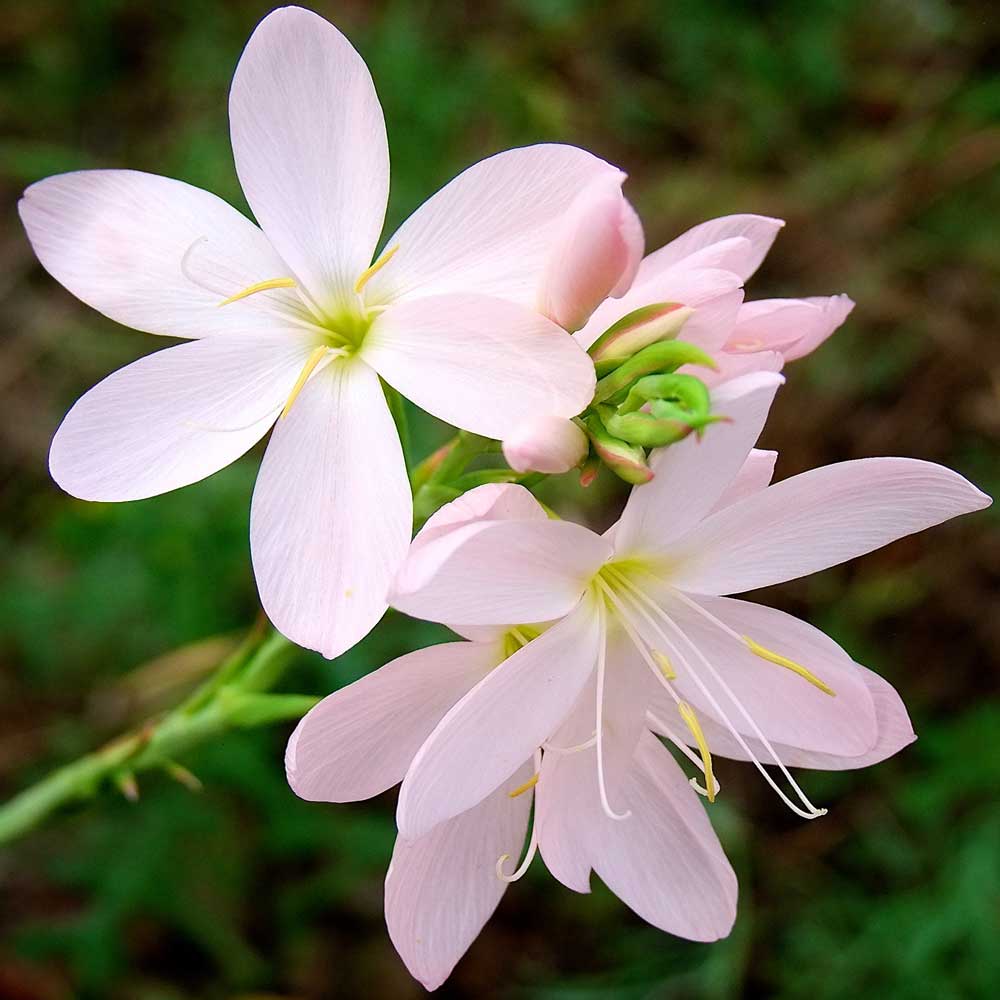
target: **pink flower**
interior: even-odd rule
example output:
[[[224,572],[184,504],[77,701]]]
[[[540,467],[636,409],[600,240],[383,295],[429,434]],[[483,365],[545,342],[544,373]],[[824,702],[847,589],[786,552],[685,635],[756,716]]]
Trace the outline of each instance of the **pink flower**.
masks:
[[[716,373],[706,373],[704,369],[691,369],[691,373],[713,385],[752,371],[780,371],[785,362],[807,355],[842,324],[854,305],[846,295],[821,298],[743,302],[743,283],[756,271],[784,223],[778,219],[752,215],[732,215],[701,224],[644,258],[626,295],[614,300],[608,299],[596,309],[587,324],[574,335],[582,346],[589,349],[606,329],[639,308],[657,303],[676,303],[693,309],[678,335],[713,356],[720,370]]]
[[[548,415],[520,425],[513,434],[503,440],[503,455],[511,468],[518,472],[536,471],[548,474],[564,473],[575,467],[586,457],[589,448],[586,435],[572,420]]]
[[[254,491],[251,522],[252,555],[262,602],[277,627],[292,639],[333,657],[358,641],[384,614],[386,589],[410,541],[411,501],[400,446],[379,378],[448,423],[497,439],[519,419],[577,414],[591,399],[595,376],[589,359],[563,331],[535,311],[538,279],[577,193],[603,177],[620,184],[621,171],[577,148],[550,145],[511,150],[478,163],[452,181],[406,220],[373,261],[388,196],[389,159],[382,113],[367,67],[345,38],[318,15],[293,7],[276,10],[258,25],[237,67],[230,97],[231,134],[238,175],[260,228],[217,197],[176,180],[128,170],[85,171],[52,177],[29,187],[18,208],[42,266],[79,298],[123,325],[192,341],[146,357],[106,378],[74,405],[56,434],[50,454],[50,473],[65,490],[85,500],[120,501],[150,497],[197,481],[236,460],[275,426]]]
[[[756,372],[716,389],[716,408],[730,419],[700,441],[692,437],[654,455],[655,480],[633,490],[620,521],[602,537],[576,524],[526,514],[532,501],[519,487],[507,487],[503,500],[514,515],[438,527],[417,538],[397,581],[392,603],[402,611],[459,628],[514,622],[543,623],[541,634],[488,674],[447,713],[415,754],[400,791],[397,819],[402,838],[416,840],[486,799],[542,747],[534,836],[549,870],[569,887],[586,892],[591,869],[645,919],[666,930],[702,940],[727,933],[735,904],[735,883],[700,810],[670,756],[651,733],[665,737],[701,766],[703,795],[715,799],[714,754],[750,760],[788,806],[805,819],[822,815],[788,771],[789,767],[852,768],[882,760],[914,739],[906,712],[893,689],[814,627],[781,612],[721,595],[748,591],[817,572],[990,502],[977,488],[949,469],[918,460],[879,458],[836,464],[769,485],[774,455],[751,451],[782,377]],[[771,776],[763,764],[777,765],[783,784]]]

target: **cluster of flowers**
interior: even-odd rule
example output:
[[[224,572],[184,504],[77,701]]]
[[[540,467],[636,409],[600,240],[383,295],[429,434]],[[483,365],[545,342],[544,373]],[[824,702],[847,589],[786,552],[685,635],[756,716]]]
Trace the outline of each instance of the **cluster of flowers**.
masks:
[[[737,881],[700,803],[718,796],[713,754],[751,762],[792,811],[809,820],[820,815],[788,768],[856,768],[885,759],[915,738],[897,692],[815,628],[776,610],[724,596],[804,576],[990,502],[957,473],[922,461],[888,457],[841,463],[771,484],[775,453],[754,450],[787,362],[811,352],[842,323],[854,304],[845,296],[743,302],[743,290],[783,223],[751,214],[711,220],[645,257],[642,225],[622,193],[623,172],[577,147],[542,145],[503,152],[468,168],[413,214],[375,255],[388,195],[388,154],[382,113],[365,63],[336,28],[304,9],[286,8],[268,15],[249,41],[234,78],[229,108],[236,170],[260,228],[215,196],[167,178],[118,169],[49,177],[28,189],[19,209],[44,268],[84,302],[132,328],[189,339],[112,374],[73,406],[51,445],[51,475],[75,497],[112,502],[147,497],[194,482],[235,460],[274,427],[253,496],[250,544],[261,599],[274,624],[291,639],[334,658],[362,638],[389,607],[452,627],[463,639],[407,654],[325,699],[301,721],[287,748],[287,775],[299,796],[330,803],[366,799],[400,783],[397,841],[384,894],[389,935],[409,968],[429,989],[441,984],[536,852],[563,885],[587,893],[592,871],[650,924],[694,940],[727,935],[736,915]],[[411,543],[412,495],[389,400],[395,392],[457,428],[500,441],[513,471],[592,473],[599,461],[634,485],[619,522],[602,535],[556,517],[516,482],[481,484],[438,509]],[[667,743],[699,773],[689,780]]]

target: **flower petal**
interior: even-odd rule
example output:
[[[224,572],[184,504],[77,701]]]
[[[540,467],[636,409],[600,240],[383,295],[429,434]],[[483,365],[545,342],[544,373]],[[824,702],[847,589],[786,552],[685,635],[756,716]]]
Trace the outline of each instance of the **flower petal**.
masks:
[[[606,775],[617,807],[631,810],[629,818],[616,821],[603,814],[597,786],[594,749],[568,755],[546,755],[537,789],[539,848],[548,866],[551,858],[574,855],[590,866],[606,885],[639,916],[660,929],[692,940],[711,941],[728,935],[736,915],[737,881],[700,802],[674,758],[650,732],[642,735],[629,769]]]
[[[988,506],[992,500],[957,473],[933,463],[903,458],[871,458],[830,465],[785,480],[710,516],[680,541],[672,554],[674,586],[700,594],[738,593],[801,577],[855,558],[905,536],[950,519]]]
[[[742,305],[732,336],[726,346],[727,351],[735,353],[757,352],[765,350],[780,351],[788,361],[808,355],[833,333],[846,319],[854,307],[854,302],[846,295],[803,299],[777,299],[753,301]]]
[[[412,975],[431,991],[441,985],[485,925],[508,887],[496,874],[497,859],[506,854],[511,857],[510,867],[517,864],[525,839],[533,796],[530,792],[513,797],[509,794],[531,778],[532,764],[526,763],[475,807],[441,824],[417,840],[397,839],[385,886],[386,923],[393,943]]]
[[[450,642],[410,652],[326,697],[301,720],[288,742],[285,759],[288,782],[299,797],[314,801],[343,802],[367,799],[401,782],[416,752],[448,710],[504,658],[499,643]]]
[[[651,464],[655,477],[650,483],[633,488],[614,534],[615,551],[619,554],[660,551],[671,541],[695,526],[716,503],[739,472],[762,429],[774,396],[783,379],[775,373],[755,373],[727,383],[712,392],[712,411],[731,418],[708,428],[702,441],[695,434],[670,447],[653,453]]]
[[[263,607],[277,628],[295,642],[334,658],[364,636],[384,614],[389,583],[405,557],[411,526],[411,497],[399,440],[375,371],[357,360],[335,361],[308,381],[286,417],[279,421],[269,444],[254,491],[250,525],[253,562]]]
[[[522,648],[492,672],[451,709],[418,752],[401,787],[396,819],[401,834],[411,839],[422,835],[439,823],[477,804],[504,780],[560,726],[595,666],[599,636],[598,619],[592,600],[587,598],[568,616]]]
[[[92,501],[126,501],[154,496],[198,481],[233,462],[263,437],[277,416],[313,346],[307,339],[295,336],[259,335],[213,337],[176,346],[148,355],[105,378],[74,404],[57,431],[48,454],[51,477],[70,495]]]
[[[393,387],[426,411],[455,426],[499,440],[517,421],[550,415],[572,417],[584,409],[593,397],[596,373],[590,359],[564,330],[535,312],[504,300],[476,295],[454,295],[415,299],[389,308],[374,324],[363,345],[363,356]]]
[[[395,580],[390,600],[395,608],[416,617],[461,625],[481,625],[543,622],[557,618],[572,610],[592,577],[613,554],[609,544],[588,529],[569,521],[491,521],[470,523],[410,551]]]
[[[237,172],[248,201],[262,228],[321,309],[332,311],[355,298],[354,284],[371,262],[383,221],[388,197],[389,161],[384,119],[369,71],[349,41],[330,22],[303,8],[285,7],[270,14],[260,23],[249,40],[235,72],[229,102],[231,134]]]
[[[713,512],[767,488],[771,482],[778,452],[753,448],[750,452],[736,477],[731,481],[714,507]]]
[[[19,204],[19,213],[33,248],[44,268],[76,297],[112,319],[137,330],[183,338],[198,338],[217,333],[269,329],[280,323],[282,312],[293,316],[303,311],[297,296],[287,288],[264,292],[221,310],[221,300],[257,282],[288,276],[288,268],[255,224],[222,200],[196,187],[161,176],[129,170],[93,170],[53,176],[29,186]]]
[[[369,301],[384,302],[403,297],[459,292],[495,296],[535,308],[539,280],[563,215],[579,192],[598,176],[622,177],[618,168],[577,147],[555,144],[541,144],[501,152],[471,166],[446,185],[411,215],[385,245],[399,248],[389,265],[372,277],[367,289]]]

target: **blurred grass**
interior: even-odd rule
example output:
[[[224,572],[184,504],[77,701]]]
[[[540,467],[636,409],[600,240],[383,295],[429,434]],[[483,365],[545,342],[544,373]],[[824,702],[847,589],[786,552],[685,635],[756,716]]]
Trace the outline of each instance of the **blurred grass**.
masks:
[[[848,326],[815,356],[794,366],[764,440],[781,451],[779,477],[833,460],[898,453],[949,463],[995,494],[998,484],[1000,118],[999,27],[992,4],[913,0],[787,2],[520,0],[506,4],[317,3],[350,36],[371,65],[387,117],[393,160],[392,224],[465,165],[502,147],[549,139],[576,142],[624,166],[652,248],[700,219],[738,210],[780,215],[790,220],[750,295],[850,293],[859,305]],[[244,208],[228,152],[225,95],[241,46],[267,4],[38,0],[6,4],[0,24],[0,188],[5,214],[0,245],[0,711],[0,779],[7,794],[114,733],[210,664],[203,650],[137,674],[133,668],[180,646],[245,627],[258,610],[246,551],[248,501],[259,451],[197,487],[139,504],[84,505],[58,493],[44,471],[48,439],[70,402],[111,369],[161,345],[92,314],[39,271],[13,209],[21,187],[49,173],[89,166],[134,166],[206,186]],[[741,914],[732,938],[713,947],[680,942],[645,927],[598,885],[588,898],[559,888],[539,865],[511,892],[442,995],[572,1000],[595,997],[986,998],[996,995],[1000,821],[997,767],[1000,537],[990,511],[765,596],[822,627],[902,690],[922,739],[899,757],[865,773],[805,774],[808,790],[832,812],[817,824],[795,821],[741,765],[720,764],[727,795],[712,813],[741,877]],[[148,780],[138,806],[107,797],[0,854],[0,996],[27,999],[419,996],[388,944],[381,916],[381,882],[392,841],[392,796],[358,806],[324,807],[297,802],[283,782],[281,732],[233,735],[186,761],[207,785],[199,797],[164,778]],[[303,654],[293,687],[324,693],[441,632],[395,616],[334,665]],[[564,485],[562,503],[597,521],[612,516],[617,490],[608,482],[586,495]],[[426,421],[417,428],[422,451],[440,441],[442,429]]]

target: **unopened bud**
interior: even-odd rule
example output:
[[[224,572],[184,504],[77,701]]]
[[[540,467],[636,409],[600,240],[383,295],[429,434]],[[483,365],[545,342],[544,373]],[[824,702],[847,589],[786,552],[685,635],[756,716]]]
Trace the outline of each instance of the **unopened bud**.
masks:
[[[649,304],[632,311],[608,328],[591,346],[588,352],[594,361],[598,378],[612,371],[644,348],[656,342],[670,340],[676,337],[695,310],[675,302]]]
[[[616,408],[605,406],[598,407],[603,422],[609,433],[631,444],[647,448],[664,447],[681,440],[693,431],[700,433],[707,426],[723,418],[710,414],[710,396],[705,384],[692,376],[669,374],[648,376],[637,381],[630,390],[625,400]]]
[[[597,383],[593,402],[599,403],[609,400],[617,402],[613,397],[625,390],[637,379],[658,373],[671,373],[684,365],[693,364],[715,370],[716,365],[713,359],[698,347],[683,341],[672,340],[654,343],[643,349]]]
[[[654,474],[647,464],[644,449],[630,444],[612,435],[603,424],[599,415],[591,411],[585,419],[585,425],[595,453],[615,474],[630,484],[639,485],[649,482]]]
[[[503,441],[503,454],[510,467],[519,473],[536,472],[551,474],[564,473],[578,465],[585,457],[588,451],[588,439],[579,426],[571,420],[555,416],[545,416],[520,424],[512,434]]]
[[[625,174],[618,173],[599,176],[579,192],[562,219],[550,251],[539,292],[539,311],[570,332],[583,327],[593,311],[608,297],[621,297],[631,285],[643,256],[644,238],[641,221],[620,190]]]

